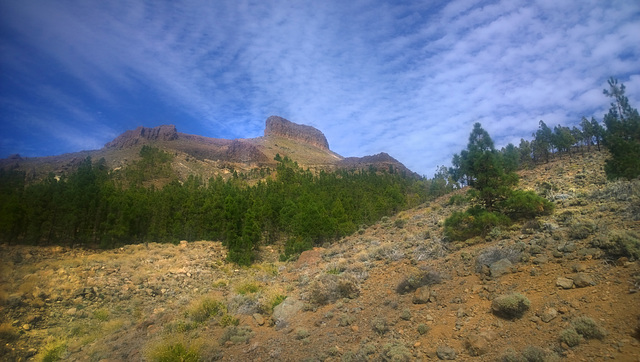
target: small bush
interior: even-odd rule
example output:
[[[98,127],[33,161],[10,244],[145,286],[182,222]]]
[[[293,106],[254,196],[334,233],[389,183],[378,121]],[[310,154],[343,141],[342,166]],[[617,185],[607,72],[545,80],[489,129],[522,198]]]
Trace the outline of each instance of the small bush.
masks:
[[[464,212],[454,212],[444,221],[444,231],[445,235],[449,240],[456,241],[463,241],[478,236],[485,237],[492,230],[496,227],[503,226],[508,226],[512,223],[507,216],[499,213],[487,211],[478,207],[474,207]]]
[[[226,307],[220,302],[208,297],[206,297],[194,304],[188,309],[187,314],[194,322],[198,323],[202,323],[212,316],[215,316],[226,310]]]
[[[600,238],[592,242],[594,246],[604,249],[609,256],[616,257],[628,257],[631,259],[640,259],[640,238],[637,233],[629,230],[615,230],[609,233],[608,238]]]
[[[534,346],[528,346],[522,351],[522,355],[525,359],[528,362],[545,362],[547,357],[547,356],[546,352],[542,349],[538,347]]]
[[[442,277],[439,272],[433,271],[427,271],[408,276],[407,278],[400,282],[396,288],[396,292],[399,294],[405,294],[413,292],[422,286],[426,286],[440,283],[442,281]]]
[[[494,314],[507,319],[513,319],[522,317],[529,308],[530,306],[530,301],[526,297],[519,293],[513,293],[511,294],[499,296],[492,301],[492,310]]]
[[[457,206],[465,204],[468,200],[466,199],[468,198],[462,195],[458,194],[450,197],[447,203],[448,206],[457,205]]]
[[[302,328],[298,328],[296,331],[296,339],[300,340],[308,338],[310,336],[310,332],[306,329]]]
[[[569,328],[564,330],[563,330],[560,335],[560,341],[565,343],[570,347],[574,347],[581,343],[583,339],[583,337],[573,328]]]
[[[239,324],[239,319],[229,314],[224,314],[219,320],[218,322],[221,327],[234,326],[238,326]]]
[[[521,253],[516,247],[499,248],[497,247],[490,247],[485,249],[477,256],[476,261],[476,272],[481,272],[483,265],[489,266],[495,262],[506,258],[507,259],[514,264],[518,263],[520,261]]]
[[[394,223],[395,227],[401,229],[406,225],[407,221],[406,219],[396,219]]]
[[[348,326],[354,323],[356,319],[355,317],[345,313],[345,314],[340,315],[340,316],[338,319],[339,326],[346,327],[344,326]]]
[[[401,314],[400,317],[402,319],[407,321],[411,319],[412,315],[410,310],[408,309],[404,309]]]
[[[310,286],[310,303],[317,305],[322,305],[330,303],[341,298],[356,298],[359,294],[359,289],[355,277],[347,273],[344,273],[339,275],[329,274],[321,274]]]
[[[58,340],[47,343],[47,344],[38,354],[35,360],[39,360],[43,362],[51,362],[58,361],[62,359],[67,349],[67,345],[66,341],[62,340]]]
[[[385,334],[389,329],[387,322],[383,317],[376,317],[371,321],[372,328],[375,332],[381,335]]]
[[[538,195],[532,191],[514,190],[509,197],[498,206],[499,209],[513,220],[530,219],[542,215],[548,215],[552,213],[554,209],[554,205],[546,199]]]
[[[98,320],[103,322],[108,320],[109,318],[109,311],[103,308],[102,308],[93,312],[93,317]]]
[[[384,361],[402,362],[407,361],[411,361],[413,357],[412,353],[410,351],[406,346],[398,342],[393,343],[388,343],[383,346],[382,353]]]
[[[175,342],[173,343],[165,343],[158,346],[151,351],[148,356],[151,361],[160,362],[195,362],[200,361],[200,354],[196,348],[187,346],[181,342]]]
[[[569,237],[579,240],[585,239],[591,235],[595,232],[595,225],[591,222],[585,220],[573,223],[569,228]]]
[[[605,336],[605,331],[591,318],[584,316],[575,319],[571,323],[576,332],[581,335],[586,339],[603,339]]]
[[[236,288],[236,292],[242,295],[244,295],[252,293],[256,293],[260,290],[260,286],[258,284],[251,282],[248,282],[241,284]]]
[[[253,335],[251,328],[247,326],[240,326],[242,327],[234,326],[229,326],[225,331],[220,339],[220,343],[223,344],[229,341],[236,344],[247,343]]]
[[[418,325],[417,330],[420,335],[423,335],[429,332],[430,328],[429,326],[423,323],[422,323]]]

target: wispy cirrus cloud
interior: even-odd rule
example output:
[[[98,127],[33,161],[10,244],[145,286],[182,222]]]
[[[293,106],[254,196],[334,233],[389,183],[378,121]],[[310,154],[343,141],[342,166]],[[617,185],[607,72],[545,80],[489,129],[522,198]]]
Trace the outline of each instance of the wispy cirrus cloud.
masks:
[[[27,151],[8,149],[38,134],[54,131],[51,145],[69,143],[68,149],[106,143],[116,134],[143,124],[175,123],[180,131],[228,138],[260,136],[267,116],[275,114],[319,128],[326,134],[333,150],[346,156],[388,152],[419,173],[431,174],[437,165],[450,163],[451,155],[465,147],[472,123],[480,120],[500,146],[529,137],[542,118],[549,124],[576,124],[582,115],[601,117],[609,102],[600,93],[610,75],[621,78],[634,105],[640,100],[640,5],[634,2],[534,1],[452,1],[433,3],[414,1],[391,3],[379,1],[273,2],[231,1],[144,2],[125,0],[94,4],[70,0],[58,2],[39,1],[3,3],[0,18],[1,109],[2,155]],[[33,154],[46,154],[46,147]]]

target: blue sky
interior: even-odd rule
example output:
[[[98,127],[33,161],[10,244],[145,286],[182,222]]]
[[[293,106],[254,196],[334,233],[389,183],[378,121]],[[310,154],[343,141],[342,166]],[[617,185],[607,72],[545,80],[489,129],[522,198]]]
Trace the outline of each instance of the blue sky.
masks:
[[[562,0],[446,1],[245,1],[241,0],[143,1],[0,0],[0,158],[17,152],[24,156],[40,156],[100,148],[119,134],[142,125],[176,124],[177,131],[219,138],[248,138],[261,136],[267,116],[276,115],[320,129],[326,136],[332,150],[346,157],[387,152],[418,173],[432,176],[437,165],[449,165],[452,155],[465,148],[473,122],[481,122],[499,147],[531,136],[541,119],[550,125],[576,125],[582,116],[602,118],[610,101],[601,94],[610,75],[625,83],[632,106],[640,108],[640,2],[635,0],[607,1]]]

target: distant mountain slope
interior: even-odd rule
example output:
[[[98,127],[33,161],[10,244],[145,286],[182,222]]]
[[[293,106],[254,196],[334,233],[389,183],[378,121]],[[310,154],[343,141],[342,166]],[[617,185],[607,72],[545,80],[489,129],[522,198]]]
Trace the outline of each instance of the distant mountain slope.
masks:
[[[329,171],[340,169],[354,169],[375,167],[381,170],[387,170],[391,167],[396,170],[417,176],[397,160],[385,153],[372,156],[344,158],[330,150],[328,141],[321,131],[311,126],[298,124],[277,116],[272,116],[266,119],[264,136],[250,139],[237,139],[233,140],[213,138],[179,132],[174,125],[163,125],[151,128],[141,126],[133,130],[126,131],[105,145],[102,149],[64,154],[56,156],[25,158],[16,155],[0,160],[0,168],[24,170],[31,179],[40,179],[52,172],[58,176],[74,170],[80,162],[90,155],[95,161],[103,157],[111,170],[124,167],[139,158],[139,150],[144,145],[156,147],[174,155],[173,168],[182,180],[194,173],[206,177],[231,175],[231,170],[246,172],[256,168],[274,167],[276,155],[290,158],[304,168]]]

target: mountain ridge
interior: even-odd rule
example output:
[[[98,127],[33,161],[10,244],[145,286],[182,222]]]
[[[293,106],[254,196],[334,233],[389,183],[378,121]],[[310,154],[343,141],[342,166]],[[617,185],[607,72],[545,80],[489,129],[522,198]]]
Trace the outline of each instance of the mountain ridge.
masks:
[[[155,147],[175,155],[173,166],[181,179],[185,179],[192,174],[199,174],[207,178],[219,175],[225,177],[230,176],[230,169],[248,173],[251,169],[276,166],[275,156],[287,157],[297,162],[302,167],[317,171],[334,171],[340,169],[365,169],[373,167],[383,170],[393,169],[414,177],[420,177],[394,158],[383,152],[376,155],[360,157],[344,157],[330,150],[328,141],[323,133],[314,127],[295,123],[278,116],[269,116],[265,122],[264,136],[245,139],[229,139],[215,138],[179,132],[175,125],[162,125],[154,127],[141,126],[124,132],[105,144],[102,149],[75,152],[59,155],[39,157],[21,157],[17,154],[5,159],[0,159],[0,168],[26,171],[30,179],[42,179],[52,171],[57,177],[72,171],[89,155],[94,161],[103,158],[109,168],[114,169],[125,167],[139,158],[138,151],[144,145]]]

